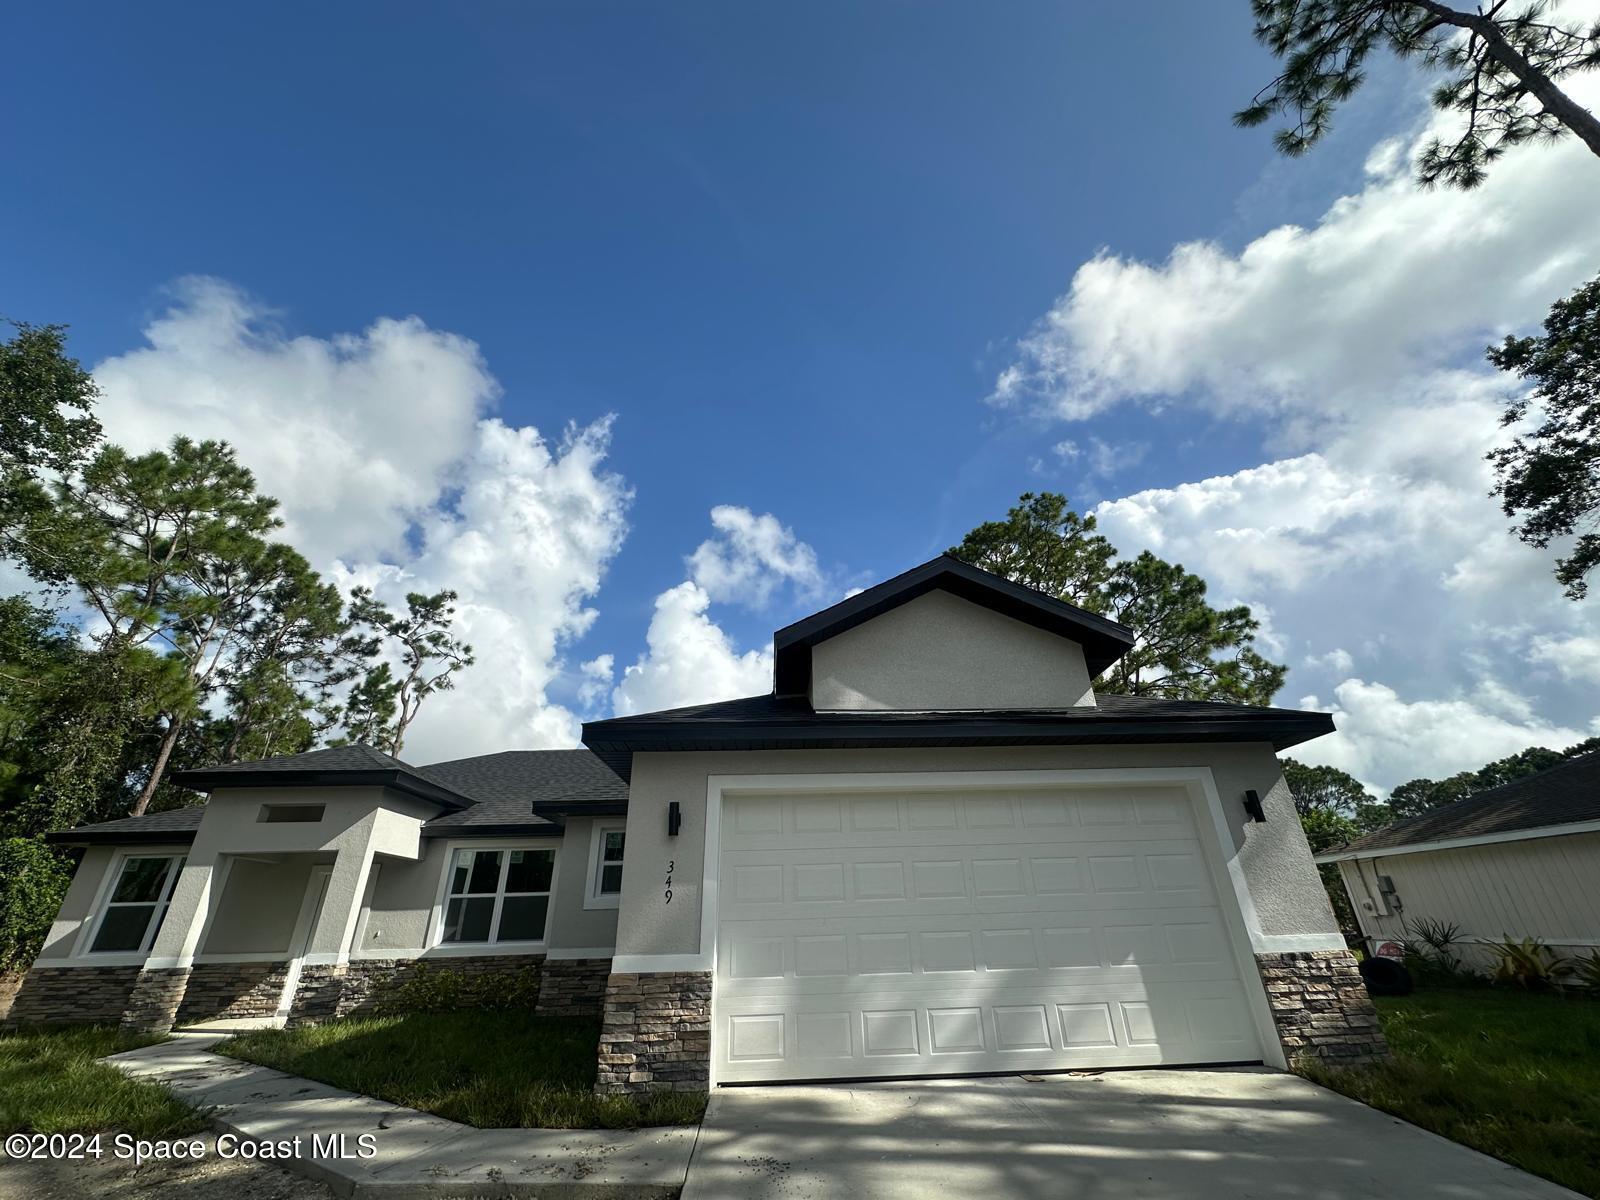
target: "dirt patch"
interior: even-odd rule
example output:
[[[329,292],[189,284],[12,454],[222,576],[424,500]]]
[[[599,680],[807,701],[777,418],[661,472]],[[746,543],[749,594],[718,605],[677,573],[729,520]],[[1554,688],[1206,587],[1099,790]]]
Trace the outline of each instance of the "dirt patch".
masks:
[[[310,1200],[332,1200],[333,1193],[324,1185],[274,1165],[210,1157],[197,1163],[146,1163],[137,1167],[122,1161],[0,1160],[0,1200],[157,1200]]]

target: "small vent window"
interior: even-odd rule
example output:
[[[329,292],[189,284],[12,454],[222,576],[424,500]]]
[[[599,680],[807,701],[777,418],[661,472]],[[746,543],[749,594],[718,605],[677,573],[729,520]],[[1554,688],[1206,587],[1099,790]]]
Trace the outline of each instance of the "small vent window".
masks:
[[[266,804],[261,807],[259,821],[263,823],[313,823],[322,821],[326,806],[318,804]]]

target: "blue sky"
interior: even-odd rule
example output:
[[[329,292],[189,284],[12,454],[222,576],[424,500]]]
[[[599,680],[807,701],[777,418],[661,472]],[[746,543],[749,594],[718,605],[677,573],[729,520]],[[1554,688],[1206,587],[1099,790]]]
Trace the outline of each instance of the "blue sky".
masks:
[[[1534,321],[1555,295],[1593,271],[1592,234],[1563,207],[1538,214],[1544,245],[1563,249],[1538,273],[1492,237],[1462,270],[1516,299],[1461,305],[1397,338],[1363,406],[1337,399],[1327,364],[1367,350],[1321,328],[1282,331],[1298,347],[1282,372],[1265,313],[1338,304],[1327,281],[1374,226],[1343,232],[1326,215],[1341,195],[1381,210],[1439,203],[1418,227],[1469,219],[1458,200],[1412,196],[1403,171],[1372,170],[1373,148],[1415,135],[1427,116],[1418,79],[1383,70],[1325,148],[1292,164],[1275,158],[1265,131],[1235,131],[1227,117],[1272,70],[1241,5],[471,5],[33,7],[12,16],[15,56],[0,87],[9,126],[0,197],[0,313],[71,324],[74,351],[105,369],[114,434],[151,443],[182,430],[233,437],[295,517],[301,498],[266,425],[231,425],[217,396],[242,387],[307,437],[331,421],[352,446],[404,437],[444,444],[487,410],[556,446],[563,428],[616,416],[601,452],[619,514],[551,614],[486,574],[468,601],[496,608],[545,665],[505,701],[518,714],[494,736],[559,741],[568,716],[611,710],[594,658],[609,653],[617,676],[642,655],[659,596],[686,580],[685,557],[711,538],[745,582],[708,588],[709,616],[739,656],[759,649],[775,625],[937,552],[1030,488],[1066,490],[1083,505],[1155,496],[1107,515],[1119,543],[1222,568],[1218,598],[1252,601],[1269,612],[1291,682],[1278,702],[1340,708],[1340,675],[1392,690],[1400,706],[1465,704],[1495,723],[1493,749],[1588,731],[1586,640],[1526,687],[1510,665],[1595,633],[1592,619],[1524,588],[1531,559],[1496,562],[1495,606],[1474,599],[1397,667],[1383,647],[1393,595],[1352,616],[1352,597],[1284,564],[1385,540],[1405,518],[1366,508],[1357,531],[1300,520],[1284,548],[1266,496],[1212,520],[1180,488],[1278,464],[1322,456],[1318,495],[1348,499],[1384,485],[1351,476],[1336,447],[1360,443],[1373,408],[1471,391],[1480,418],[1499,400],[1491,379],[1437,394],[1448,371],[1474,370],[1487,335]],[[341,413],[340,382],[304,413],[292,364],[308,346],[357,371],[375,320],[410,317],[429,332],[473,343],[483,382],[398,383]],[[326,567],[453,583],[440,534],[426,570],[428,512],[454,514],[455,546],[473,519],[457,511],[461,455],[396,450],[397,474],[427,458],[405,546],[312,537]],[[1503,523],[1471,480],[1410,460],[1385,467],[1392,486],[1455,487],[1440,503],[1477,514],[1451,555],[1415,577],[1435,588]],[[786,569],[707,519],[717,505],[771,515],[816,566]],[[1465,755],[1478,737],[1438,754],[1354,746],[1331,753],[1382,786]],[[1289,222],[1329,236],[1265,286],[1239,284]],[[1239,315],[1193,350],[1139,314],[1189,304]],[[1370,262],[1375,292],[1382,329],[1409,322],[1416,300]],[[1195,277],[1169,267],[1179,245],[1207,244],[1218,259]],[[1392,576],[1375,550],[1340,564],[1341,589],[1363,571]],[[1556,150],[1548,169],[1591,189],[1596,171]],[[468,736],[465,711],[433,731],[439,758]],[[224,333],[194,314],[221,302],[247,309]],[[1212,369],[1147,366],[1242,345]],[[302,510],[297,529],[337,522],[337,498]],[[986,402],[1009,367],[1026,381],[1005,406]],[[194,316],[163,344],[148,331],[174,310]],[[1228,574],[1242,540],[1273,563]],[[1475,219],[1521,200],[1485,190]],[[1460,724],[1463,712],[1440,709],[1419,730]],[[525,572],[545,568],[572,548],[530,554]],[[1134,368],[1105,355],[1107,338],[1141,358]],[[1037,323],[1053,312],[1066,317],[1052,342]],[[1483,699],[1485,679],[1519,696]]]

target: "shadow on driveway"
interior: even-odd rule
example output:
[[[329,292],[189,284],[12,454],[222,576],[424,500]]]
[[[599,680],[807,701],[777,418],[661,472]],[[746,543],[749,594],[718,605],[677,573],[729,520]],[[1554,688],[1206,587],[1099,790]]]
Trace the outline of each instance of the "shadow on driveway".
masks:
[[[1576,1194],[1293,1076],[1262,1068],[1112,1071],[1090,1076],[1052,1075],[1030,1082],[1023,1077],[719,1089],[714,1092],[689,1171],[682,1200],[879,1200],[885,1198],[1132,1200],[1254,1200],[1490,1200],[1573,1200]]]

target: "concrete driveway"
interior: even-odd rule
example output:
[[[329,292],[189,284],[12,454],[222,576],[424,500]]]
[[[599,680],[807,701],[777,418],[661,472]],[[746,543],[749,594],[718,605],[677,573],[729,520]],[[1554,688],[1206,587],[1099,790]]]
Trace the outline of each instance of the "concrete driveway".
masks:
[[[725,1088],[714,1092],[689,1171],[682,1200],[892,1200],[896,1198],[1129,1200],[1282,1198],[1286,1200],[1502,1200],[1573,1200],[1576,1194],[1290,1075],[1259,1068],[1234,1069],[1110,1071],[1100,1074],[810,1086]]]

